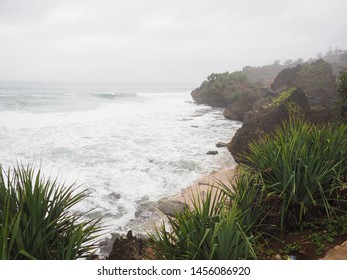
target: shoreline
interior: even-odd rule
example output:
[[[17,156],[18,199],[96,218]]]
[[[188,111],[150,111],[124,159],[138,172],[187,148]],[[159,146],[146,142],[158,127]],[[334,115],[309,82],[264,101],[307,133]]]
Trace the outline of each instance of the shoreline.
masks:
[[[161,223],[167,221],[167,216],[173,217],[178,212],[183,210],[187,206],[192,209],[194,208],[194,202],[198,201],[205,198],[207,193],[211,187],[216,187],[220,182],[228,186],[233,181],[237,172],[238,165],[236,164],[232,166],[219,171],[215,171],[194,181],[191,185],[185,188],[180,192],[176,194],[160,200],[151,205],[158,211]],[[212,191],[212,195],[215,195],[217,188],[213,188]]]
[[[187,204],[191,206],[191,198],[196,196],[198,194],[204,196],[210,187],[216,185],[216,182],[221,182],[225,184],[229,184],[229,182],[233,180],[237,172],[238,165],[236,164],[228,168],[223,169],[219,171],[215,171],[194,181],[192,184],[184,189],[179,193],[169,197],[164,201],[175,201]]]
[[[143,237],[147,235],[146,231],[152,232],[161,227],[162,224],[168,222],[168,216],[172,216],[177,212],[188,206],[192,208],[193,206],[191,198],[199,196],[204,197],[208,189],[219,181],[228,184],[230,180],[233,180],[237,172],[238,165],[236,164],[219,171],[215,171],[194,181],[188,186],[184,188],[179,192],[175,194],[156,201],[145,203],[139,206],[135,214],[135,218],[128,223],[125,230],[121,234],[125,235],[128,230],[132,230],[135,235]]]

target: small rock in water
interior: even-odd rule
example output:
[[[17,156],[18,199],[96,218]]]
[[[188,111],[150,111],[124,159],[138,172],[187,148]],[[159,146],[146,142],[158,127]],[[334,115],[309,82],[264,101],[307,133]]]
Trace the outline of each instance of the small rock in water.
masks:
[[[109,194],[108,197],[109,199],[114,200],[119,200],[121,197],[122,196],[118,193],[113,192]]]
[[[200,127],[197,125],[191,125],[191,127],[196,128]]]
[[[218,151],[209,151],[205,154],[210,155],[217,155],[218,153]]]
[[[223,142],[219,142],[214,145],[218,148],[225,147],[228,146],[226,145],[228,144]]]

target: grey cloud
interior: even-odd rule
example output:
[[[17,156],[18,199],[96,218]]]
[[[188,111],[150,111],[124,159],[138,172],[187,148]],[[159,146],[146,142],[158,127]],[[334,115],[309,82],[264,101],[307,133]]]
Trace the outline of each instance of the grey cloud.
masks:
[[[200,83],[210,72],[228,71],[237,70],[246,65],[259,65],[269,63],[275,60],[302,57],[307,58],[325,50],[330,46],[347,49],[345,12],[347,4],[344,0],[317,1],[303,0],[280,1],[270,0],[184,0],[76,0],[72,1],[30,0],[1,0],[0,5],[0,61],[0,79],[110,80],[132,82],[155,81]]]

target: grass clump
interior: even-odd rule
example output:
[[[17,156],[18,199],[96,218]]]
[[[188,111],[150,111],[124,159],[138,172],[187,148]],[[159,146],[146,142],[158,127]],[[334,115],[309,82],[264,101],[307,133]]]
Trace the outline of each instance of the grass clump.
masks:
[[[32,167],[18,166],[5,172],[0,165],[0,259],[50,259],[48,260],[87,258],[91,257],[96,251],[98,234],[102,229],[99,225],[99,220],[92,219],[86,220],[83,214],[72,214],[70,209],[88,195],[87,191],[77,192],[74,186],[65,186],[60,184],[56,180],[45,179],[42,175],[40,170],[35,171]]]
[[[282,229],[290,229],[301,224],[304,220],[325,215],[329,217],[336,215],[336,211],[346,211],[345,207],[341,207],[345,202],[345,197],[341,195],[343,191],[341,180],[346,174],[347,168],[347,125],[342,125],[338,127],[320,126],[311,125],[302,120],[292,119],[276,130],[275,135],[268,135],[259,141],[250,145],[250,153],[245,155],[246,169],[259,173],[263,181],[263,196],[266,196],[265,204],[271,199],[279,202],[278,208],[274,211],[278,213],[278,220],[276,224]]]
[[[155,234],[150,234],[152,242],[152,246],[157,258],[162,259],[211,260],[242,259],[252,259],[256,258],[253,248],[253,237],[246,234],[242,227],[242,216],[235,204],[228,208],[224,203],[224,199],[221,191],[214,195],[211,190],[207,194],[205,199],[198,197],[192,197],[193,209],[187,208],[177,214],[175,218],[169,218],[169,229],[163,224],[161,228],[157,230]]]

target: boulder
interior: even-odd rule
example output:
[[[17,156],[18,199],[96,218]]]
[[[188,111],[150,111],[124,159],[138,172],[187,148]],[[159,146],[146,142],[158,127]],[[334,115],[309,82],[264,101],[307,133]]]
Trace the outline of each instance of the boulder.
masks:
[[[179,201],[169,200],[165,200],[167,201],[162,201],[158,203],[157,208],[166,215],[174,217],[176,214],[184,210],[187,206],[186,204]]]
[[[223,112],[223,116],[228,119],[240,121],[244,121],[244,114],[252,110],[253,110],[253,103],[260,97],[254,96],[241,96],[235,101],[230,104]]]
[[[218,151],[209,151],[205,154],[210,155],[217,155],[218,153]]]
[[[228,143],[220,142],[219,142],[214,145],[218,148],[227,147]]]
[[[284,120],[288,120],[290,115],[295,115],[303,117],[310,112],[308,101],[304,92],[300,89],[293,88],[284,92],[278,97],[274,99],[272,103],[254,113],[250,119],[244,123],[240,129],[236,133],[227,147],[233,156],[236,162],[242,162],[242,155],[249,151],[249,143],[259,139],[265,134],[272,134],[278,126],[281,125]]]

